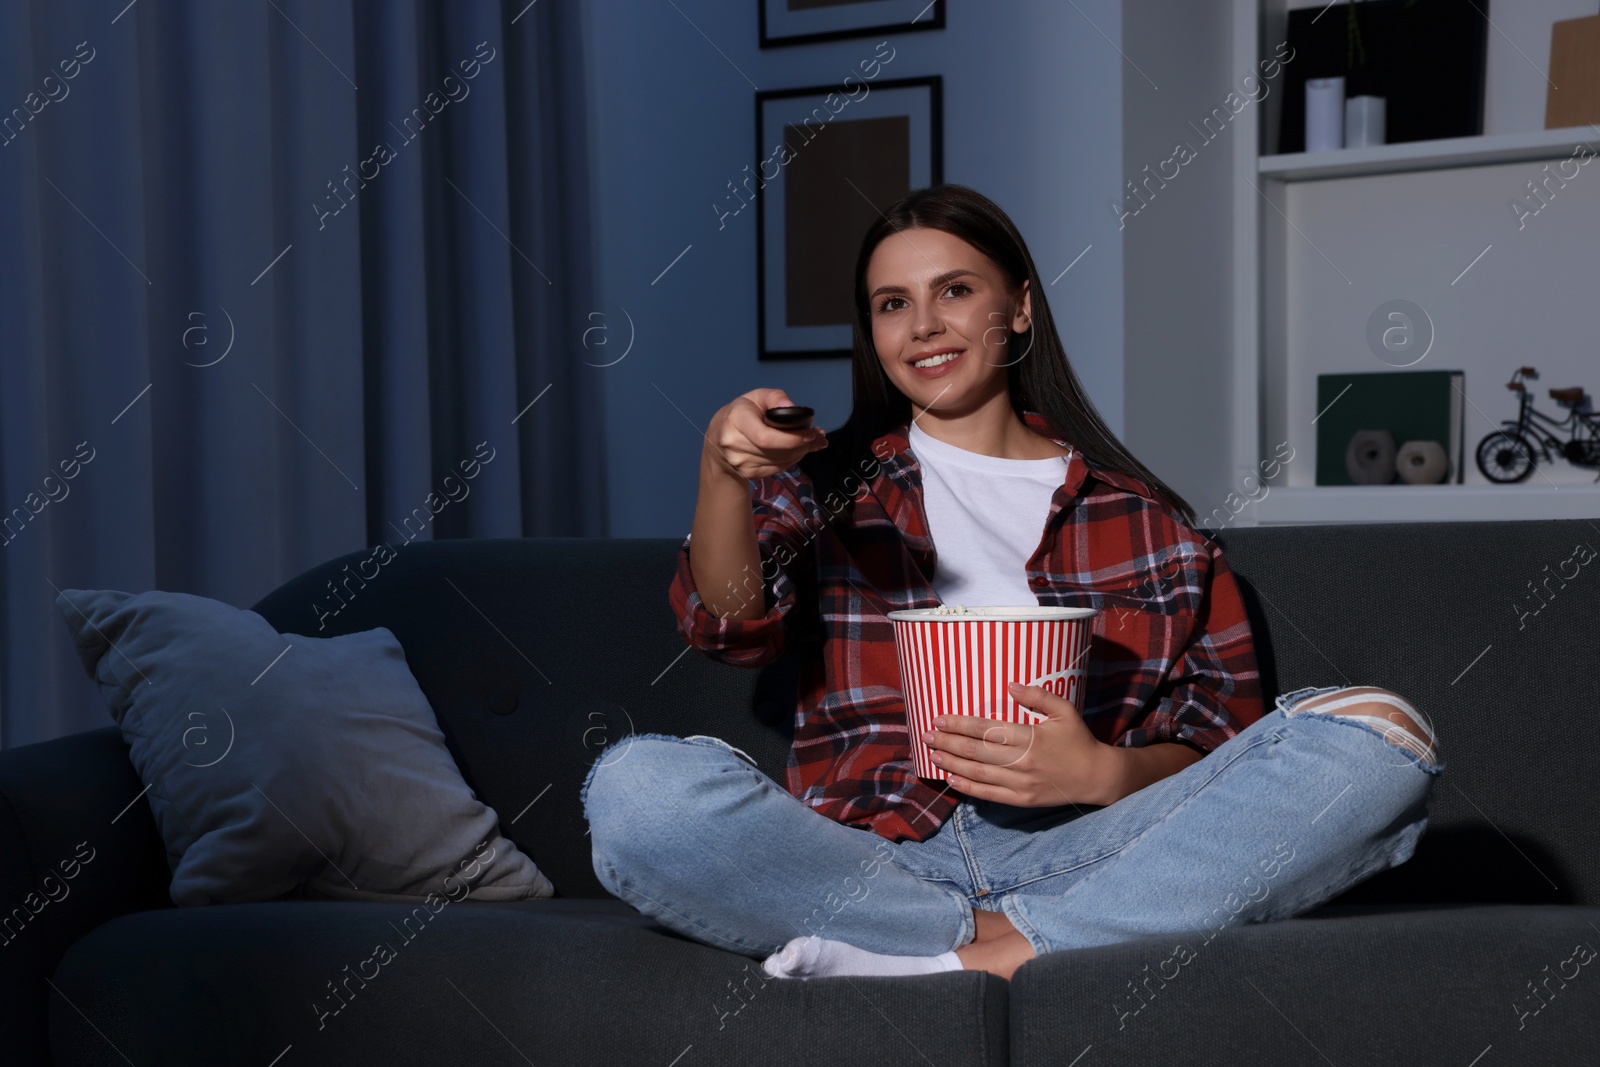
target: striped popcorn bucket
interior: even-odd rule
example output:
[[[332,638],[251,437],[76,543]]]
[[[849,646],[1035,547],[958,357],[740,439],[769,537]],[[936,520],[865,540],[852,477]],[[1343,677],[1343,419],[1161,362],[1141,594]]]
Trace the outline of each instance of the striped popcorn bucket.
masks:
[[[1081,707],[1094,619],[1100,610],[1091,608],[989,606],[942,613],[935,609],[898,610],[887,613],[893,627],[915,772],[920,777],[945,781],[949,776],[932,762],[933,750],[919,739],[938,715],[970,715],[1017,723],[1034,723],[1044,718],[1013,701],[1006,686],[1013,681],[1041,687]]]

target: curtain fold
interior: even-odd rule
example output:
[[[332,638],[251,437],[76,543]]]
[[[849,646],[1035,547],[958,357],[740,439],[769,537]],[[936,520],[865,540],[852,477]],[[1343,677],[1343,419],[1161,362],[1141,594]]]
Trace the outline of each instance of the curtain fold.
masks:
[[[492,0],[163,0],[159,3],[37,0],[0,8],[0,432],[0,748],[106,725],[107,712],[72,650],[53,600],[64,588],[168,589],[246,606],[312,564],[385,541],[396,551],[427,537],[607,536],[601,361],[586,342],[597,306],[591,248],[580,14],[575,6]],[[339,603],[307,604],[305,633]]]

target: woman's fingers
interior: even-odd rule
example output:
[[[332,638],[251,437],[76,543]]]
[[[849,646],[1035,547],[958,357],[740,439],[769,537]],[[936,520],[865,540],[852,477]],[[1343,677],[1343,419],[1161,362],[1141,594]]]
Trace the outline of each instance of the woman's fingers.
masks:
[[[808,447],[777,453],[763,451],[747,442],[743,445],[721,446],[723,455],[729,464],[748,478],[761,478],[783,471],[794,465],[809,449]]]
[[[1025,757],[1032,748],[1034,738],[1033,727],[1029,725],[1008,723],[972,716],[950,716],[935,720],[950,724],[925,735],[925,740],[935,751],[996,767],[1012,767]]]
[[[741,419],[732,424],[732,428],[739,433],[753,450],[770,455],[792,452],[803,453],[813,441],[821,435],[821,431],[811,427],[798,430],[787,430],[767,425],[760,413],[756,412],[752,418]]]
[[[1081,717],[1076,705],[1067,699],[1039,686],[1019,685],[1011,690],[1014,699],[1023,707],[1053,719],[1057,719],[1070,716]]]
[[[750,477],[759,477],[787,469],[812,450],[822,436],[808,431],[798,433],[766,427],[752,434],[731,423],[718,446],[729,464]]]
[[[1031,735],[1033,727],[1028,724],[1006,722],[979,716],[965,715],[948,715],[935,717],[936,734],[960,735],[998,745],[1011,745],[1026,744]]]
[[[825,434],[818,428],[785,429],[768,424],[765,418],[765,409],[777,406],[791,406],[792,402],[782,389],[763,388],[744,394],[718,410],[707,427],[705,441],[710,450],[714,450],[717,463],[736,476],[751,480],[767,477],[791,468],[808,453],[826,445]]]
[[[745,438],[754,451],[774,457],[792,454],[802,455],[809,450],[812,442],[820,436],[810,430],[802,431],[786,431],[768,427],[755,435]]]
[[[975,782],[987,786],[1014,792],[1027,784],[1028,778],[1008,766],[990,763],[982,760],[969,759],[949,752],[937,752],[935,758],[935,764],[948,773],[968,782]]]

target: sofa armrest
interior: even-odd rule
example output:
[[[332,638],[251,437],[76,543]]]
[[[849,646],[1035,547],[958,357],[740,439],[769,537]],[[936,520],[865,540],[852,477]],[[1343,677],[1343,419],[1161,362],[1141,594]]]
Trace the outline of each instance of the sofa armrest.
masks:
[[[170,877],[161,840],[119,728],[109,727],[0,752],[0,1028],[16,1064],[49,1064],[46,1022],[53,992],[47,981],[65,951],[84,934],[117,916],[134,911],[173,906],[167,894]]]

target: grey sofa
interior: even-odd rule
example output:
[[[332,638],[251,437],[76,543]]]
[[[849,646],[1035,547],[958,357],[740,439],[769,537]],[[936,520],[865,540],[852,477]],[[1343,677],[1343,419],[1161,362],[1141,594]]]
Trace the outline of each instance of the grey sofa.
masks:
[[[770,775],[782,776],[797,665],[787,657],[756,672],[713,663],[684,649],[666,600],[678,539],[453,541],[410,545],[336,617],[338,633],[385,625],[397,634],[468,782],[558,888],[557,898],[510,904],[466,901],[444,909],[373,979],[321,1016],[345,970],[411,913],[407,906],[294,899],[199,908],[171,907],[162,845],[119,733],[110,727],[0,753],[0,1039],[6,1064],[636,1064],[689,1067],[711,1064],[1378,1064],[1498,1065],[1595,1062],[1600,1056],[1600,942],[1600,794],[1592,729],[1600,703],[1600,574],[1568,562],[1579,544],[1600,548],[1600,524],[1572,520],[1240,529],[1216,534],[1246,591],[1269,695],[1307,685],[1376,684],[1404,693],[1434,718],[1447,767],[1433,798],[1430,826],[1413,858],[1295,920],[1226,928],[1175,975],[1164,965],[1179,938],[1157,937],[1030,960],[1009,983],[972,971],[911,978],[775,981],[750,960],[674,936],[602,891],[592,871],[578,786],[603,747],[629,731],[720,735],[753,755]],[[311,605],[359,552],[314,568],[253,606],[281,630],[318,635]],[[61,899],[16,911],[43,878],[85,846],[92,852]]]

